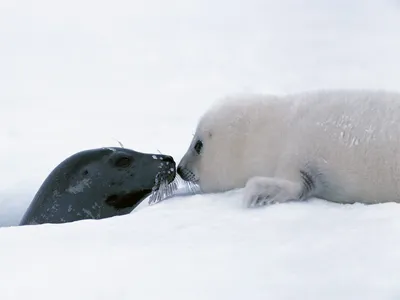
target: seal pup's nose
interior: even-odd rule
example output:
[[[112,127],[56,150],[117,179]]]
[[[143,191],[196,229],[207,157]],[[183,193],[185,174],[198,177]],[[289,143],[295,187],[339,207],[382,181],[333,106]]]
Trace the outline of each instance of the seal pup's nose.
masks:
[[[183,172],[183,168],[179,165],[177,168],[177,172],[180,177],[183,178],[184,178]]]

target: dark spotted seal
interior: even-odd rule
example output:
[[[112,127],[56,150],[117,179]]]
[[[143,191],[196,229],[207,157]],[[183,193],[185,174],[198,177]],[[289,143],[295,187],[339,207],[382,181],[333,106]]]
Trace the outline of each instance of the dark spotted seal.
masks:
[[[149,195],[158,189],[160,185],[172,182],[176,176],[174,159],[167,155],[141,153],[129,149],[112,147],[88,150],[76,153],[59,164],[48,176],[38,191],[19,224],[21,225],[51,223],[63,223],[87,219],[101,219],[121,215],[128,214]]]

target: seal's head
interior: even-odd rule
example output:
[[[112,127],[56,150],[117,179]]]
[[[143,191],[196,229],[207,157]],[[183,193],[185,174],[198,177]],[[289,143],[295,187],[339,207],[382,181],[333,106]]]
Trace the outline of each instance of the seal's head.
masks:
[[[159,189],[160,185],[172,182],[175,177],[175,163],[172,157],[167,155],[141,153],[129,149],[112,147],[88,150],[77,153],[68,158],[56,167],[43,183],[24,216],[20,224],[62,223],[85,219],[100,219],[129,213],[149,195]]]
[[[245,184],[247,168],[243,168],[243,157],[249,154],[245,146],[250,128],[251,118],[248,118],[249,110],[254,110],[251,106],[229,99],[224,99],[205,113],[200,120],[193,138],[188,149],[179,163],[177,171],[181,178],[187,182],[197,184],[203,193],[225,191]]]

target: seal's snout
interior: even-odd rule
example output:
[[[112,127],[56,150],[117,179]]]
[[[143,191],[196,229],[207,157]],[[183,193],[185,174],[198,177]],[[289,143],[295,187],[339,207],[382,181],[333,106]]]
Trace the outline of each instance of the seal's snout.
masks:
[[[185,167],[182,167],[182,165],[178,165],[177,170],[178,175],[185,181],[196,182],[197,182],[197,180],[195,174],[190,170]]]
[[[172,172],[176,172],[176,165],[175,161],[173,157],[168,155],[164,155],[160,157],[159,156],[158,167],[158,168]]]
[[[177,172],[179,176],[183,178],[184,175],[183,174],[184,172],[182,166],[179,165],[177,168]]]
[[[160,155],[155,158],[157,163],[154,165],[157,169],[157,172],[155,176],[155,187],[158,188],[163,182],[170,183],[175,179],[176,173],[176,165],[175,161],[173,157],[168,155]]]
[[[171,156],[166,155],[163,159],[163,161],[168,168],[172,171],[171,169],[173,169],[173,172],[177,171],[176,170],[176,163],[173,157]]]
[[[175,164],[175,162],[172,156],[166,155],[164,155],[162,159],[163,161],[168,162]]]

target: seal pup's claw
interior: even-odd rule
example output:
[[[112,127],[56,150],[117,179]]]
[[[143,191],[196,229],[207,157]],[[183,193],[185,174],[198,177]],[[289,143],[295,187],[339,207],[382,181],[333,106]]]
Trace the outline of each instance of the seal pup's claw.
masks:
[[[244,203],[246,207],[253,208],[260,207],[277,203],[282,203],[298,199],[302,188],[301,184],[290,181],[283,179],[264,177],[253,177],[246,183],[244,195]]]

